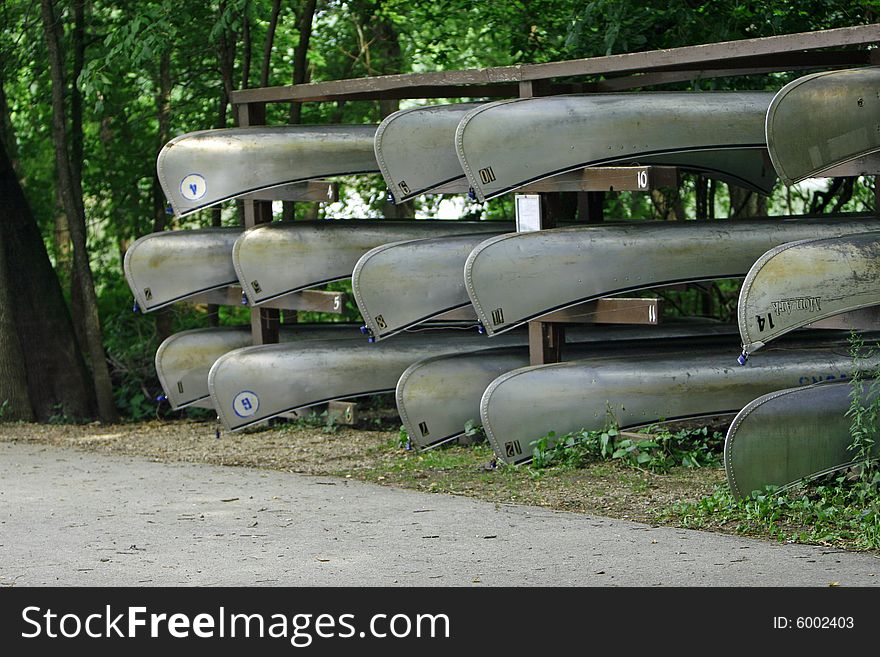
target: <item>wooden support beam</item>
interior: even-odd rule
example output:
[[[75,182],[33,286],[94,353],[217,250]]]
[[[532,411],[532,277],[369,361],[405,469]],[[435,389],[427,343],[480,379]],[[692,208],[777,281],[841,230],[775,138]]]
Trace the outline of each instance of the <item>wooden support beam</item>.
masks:
[[[643,324],[654,325],[661,322],[662,300],[649,298],[623,298],[611,297],[583,303],[539,317],[542,323],[576,323]]]
[[[327,409],[327,424],[347,425],[349,426],[357,424],[357,403],[346,401],[329,401]]]
[[[346,293],[337,291],[311,290],[305,290],[298,292],[294,292],[262,304],[259,308],[289,310],[299,310],[339,314],[343,312],[346,298]],[[239,285],[231,285],[226,287],[202,293],[187,299],[186,303],[197,304],[210,304],[230,306],[244,305],[244,297],[242,289]]]
[[[312,202],[336,202],[339,198],[339,186],[337,182],[322,180],[316,180],[300,183],[292,183],[271,188],[247,193],[239,198],[246,201],[289,201]]]
[[[563,345],[565,341],[564,327],[560,324],[546,323],[542,321],[533,321],[528,323],[528,332],[530,359],[530,365],[540,365],[560,362]]]
[[[255,345],[278,343],[279,339],[280,314],[277,309],[260,307],[251,309],[251,324],[253,341]],[[244,226],[248,228],[261,224],[272,222],[272,210],[270,201],[243,200]],[[240,126],[245,127],[265,124],[266,118],[266,107],[264,103],[253,103],[238,106],[238,121]]]
[[[739,74],[745,74],[756,68],[784,71],[801,66],[828,66],[820,62],[822,56],[808,51],[880,43],[880,23],[819,31],[730,41],[643,52],[629,53],[550,63],[424,73],[392,75],[233,91],[232,104],[325,100],[336,100],[360,94],[365,98],[378,98],[383,94],[392,93],[396,98],[459,97],[494,96],[499,90],[497,85],[575,77],[593,77],[680,70],[740,70]],[[472,87],[474,91],[468,92],[461,87]],[[509,95],[518,95],[514,88]]]
[[[558,192],[648,191],[660,187],[676,187],[679,183],[679,171],[678,167],[656,166],[630,166],[628,167],[590,167],[561,174],[525,185],[516,189],[516,193],[526,194]],[[463,194],[468,192],[467,180],[461,179],[430,190],[427,194]]]

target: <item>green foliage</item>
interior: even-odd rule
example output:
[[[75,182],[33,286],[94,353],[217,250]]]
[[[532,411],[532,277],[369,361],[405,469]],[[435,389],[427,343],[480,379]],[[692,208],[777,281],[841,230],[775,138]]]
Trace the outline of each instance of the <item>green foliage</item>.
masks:
[[[612,426],[600,431],[590,431],[582,430],[557,437],[552,431],[534,443],[534,457],[531,466],[538,469],[551,467],[580,468],[590,463],[603,460],[614,460],[635,468],[658,473],[668,472],[672,467],[682,466],[690,468],[709,467],[718,467],[721,463],[724,436],[718,432],[709,432],[707,427],[674,431],[656,427],[645,429],[645,439],[629,436],[623,437],[618,429]]]
[[[878,477],[869,483],[843,474],[829,476],[813,484],[782,492],[769,487],[763,491],[755,491],[748,499],[736,501],[726,485],[717,488],[712,494],[697,501],[675,504],[659,513],[663,517],[677,520],[681,526],[698,529],[723,529],[746,535],[768,535],[782,542],[816,543],[856,549],[880,550],[880,497],[877,492]]]
[[[483,426],[474,420],[469,420],[465,423],[464,434],[470,444],[481,442],[485,442],[487,438]]]
[[[329,415],[327,410],[320,411],[311,410],[293,419],[281,419],[275,420],[275,424],[276,428],[286,431],[294,431],[304,429],[319,429],[327,433],[333,434],[337,433],[340,427]]]
[[[57,2],[68,69],[67,97],[77,90],[83,95],[83,192],[88,222],[90,255],[99,297],[100,315],[119,408],[128,417],[138,419],[155,415],[154,397],[159,391],[152,360],[158,341],[152,316],[133,315],[121,270],[123,252],[132,241],[167,222],[166,229],[198,228],[211,224],[210,211],[182,220],[162,215],[164,200],[156,184],[155,159],[161,146],[160,119],[166,106],[169,136],[236,123],[231,108],[219,105],[224,91],[218,54],[224,43],[234,43],[233,88],[253,87],[258,83],[272,0],[220,0],[199,3],[146,0],[135,2],[101,1],[86,3],[84,67],[76,80],[72,72],[72,10],[69,2]],[[760,3],[731,3],[720,0],[589,0],[512,0],[508,2],[474,2],[470,0],[322,0],[315,15],[309,50],[309,77],[313,82],[380,74],[433,71],[531,63],[862,24],[877,21],[877,0],[772,0]],[[0,79],[8,107],[8,124],[0,125],[63,286],[69,288],[69,250],[60,226],[51,127],[49,69],[38,4],[25,0],[0,2]],[[844,190],[799,186],[778,189],[766,205],[771,213],[800,212],[825,199],[825,213],[873,209],[873,182],[862,177]],[[384,184],[379,176],[363,176],[342,181],[342,203],[329,207],[296,203],[295,218],[388,214]],[[300,44],[297,23],[304,2],[283,3],[268,69],[269,85],[291,84],[294,49]],[[394,102],[352,101],[304,103],[303,123],[375,123],[395,107]],[[737,290],[719,282],[708,294],[696,289],[668,293],[666,312],[730,318]],[[605,211],[609,219],[658,219],[662,197],[620,191],[607,196]],[[667,87],[686,89],[777,89],[794,75],[774,74],[741,78],[719,78]],[[513,219],[512,197],[506,196],[483,204],[460,199],[461,218]],[[173,309],[173,330],[207,325],[204,309]],[[343,315],[300,313],[299,321],[359,321],[351,296]],[[686,176],[679,203],[684,214],[693,214],[697,180]],[[716,216],[729,216],[732,204],[726,185],[718,184],[713,206]],[[221,308],[222,324],[248,323],[247,307]],[[416,216],[436,216],[441,200],[429,197],[414,202]],[[267,106],[268,122],[280,123],[288,120],[289,106],[279,103]],[[172,88],[165,106],[161,97],[163,63],[167,64]],[[223,212],[222,225],[236,225],[239,215],[233,205]],[[348,290],[345,282],[328,287]],[[246,27],[250,51],[245,50]]]
[[[850,432],[853,440],[848,449],[853,453],[854,461],[860,464],[860,478],[863,483],[874,482],[880,477],[880,471],[877,467],[876,450],[880,428],[877,421],[880,416],[880,379],[875,372],[866,372],[864,366],[866,361],[876,355],[876,346],[866,346],[861,335],[854,331],[850,335],[850,353],[853,363],[853,373],[850,380],[850,405],[846,414],[850,419]]]
[[[779,540],[825,544],[856,549],[880,549],[880,470],[877,466],[876,450],[880,413],[880,380],[875,372],[867,371],[863,364],[875,354],[876,347],[866,345],[861,335],[853,331],[850,338],[850,352],[853,363],[850,385],[850,405],[847,411],[852,439],[849,449],[853,454],[853,466],[847,471],[830,474],[816,480],[781,489],[769,485],[762,491],[755,491],[746,499],[736,500],[726,485],[696,502],[677,504],[663,511],[664,516],[678,520],[683,526],[697,528],[732,528],[736,533],[770,535]]]
[[[397,446],[402,449],[408,449],[411,444],[410,438],[406,429],[404,425],[400,425],[398,432]]]

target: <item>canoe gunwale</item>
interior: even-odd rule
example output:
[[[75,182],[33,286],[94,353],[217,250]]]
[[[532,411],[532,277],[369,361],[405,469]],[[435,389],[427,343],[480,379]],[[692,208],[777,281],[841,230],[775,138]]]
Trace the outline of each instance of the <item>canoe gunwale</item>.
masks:
[[[161,387],[164,392],[172,389],[169,383],[168,374],[162,366],[163,359],[162,357],[167,349],[175,342],[179,339],[188,337],[194,334],[200,334],[205,332],[206,328],[198,328],[181,331],[173,334],[164,340],[159,346],[154,357],[154,364]],[[175,404],[171,395],[166,394],[166,398],[171,406],[172,410],[178,410],[192,405],[210,398],[210,393],[182,403]],[[212,331],[223,330],[230,333],[247,330],[245,326],[229,326],[207,329]]]
[[[522,319],[498,329],[491,328],[491,317],[487,315],[476,299],[476,293],[472,294],[469,279],[467,279],[468,291],[472,304],[477,311],[478,318],[489,337],[501,334],[534,320],[538,320],[546,315],[560,311],[588,302],[629,292],[647,290],[659,287],[684,283],[693,283],[712,280],[733,279],[740,278],[745,274],[739,273],[737,274],[715,275],[703,278],[694,278],[674,279],[652,282],[646,286],[642,285],[620,288],[603,292],[597,295],[591,295],[558,305]]]
[[[764,405],[782,397],[821,387],[841,386],[850,386],[851,382],[829,381],[824,381],[807,386],[784,389],[763,395],[750,402],[739,411],[728,429],[724,445],[723,454],[725,472],[730,489],[736,499],[747,499],[752,491],[743,492],[738,485],[731,463],[733,446],[736,441],[736,433],[741,424],[755,411]],[[860,461],[854,460],[826,468],[776,488],[776,492],[783,492],[791,489],[804,482],[813,480],[825,475],[840,471],[856,465]]]
[[[183,240],[195,236],[206,235],[217,236],[227,234],[244,232],[240,227],[220,228],[209,228],[161,231],[144,235],[134,241],[126,250],[123,256],[123,272],[124,276],[141,312],[146,313],[161,309],[204,293],[222,289],[239,284],[238,278],[192,291],[192,290],[159,304],[153,304],[145,298],[141,286],[135,284],[135,278],[131,262],[138,247],[148,241],[159,239],[179,239]]]
[[[533,177],[485,195],[476,187],[472,185],[479,201],[484,202],[513,191],[527,185],[570,172],[588,168],[596,168],[617,163],[637,161],[639,157],[653,157],[666,155],[712,151],[755,149],[767,148],[765,144],[756,143],[754,144],[740,144],[727,146],[713,145],[697,148],[689,148],[677,150],[662,149],[653,151],[642,151],[636,156],[604,158],[586,161],[573,166],[568,166]],[[766,191],[758,189],[751,183],[728,172],[723,172],[726,177],[739,181],[743,186],[766,195]],[[721,170],[704,167],[685,167],[678,164],[678,168],[696,171],[714,172],[720,175]]]
[[[363,269],[371,258],[394,248],[416,243],[449,239],[455,239],[486,236],[486,239],[509,234],[493,235],[486,233],[466,233],[442,237],[431,237],[409,240],[400,240],[375,247],[362,255],[355,265],[351,275],[352,283],[352,291],[355,301],[370,334],[377,342],[391,337],[448,312],[463,308],[471,304],[470,300],[444,308],[440,311],[429,314],[410,321],[390,331],[383,333],[367,307],[358,282]]]
[[[228,196],[213,200],[206,204],[191,208],[182,210],[178,208],[174,200],[168,198],[168,202],[177,218],[182,218],[192,214],[254,192],[270,190],[292,184],[297,183],[333,177],[342,176],[363,175],[377,173],[377,169],[369,169],[344,171],[331,174],[324,174],[316,176],[296,177],[290,179],[283,182],[266,186],[258,186],[238,191]],[[167,182],[160,173],[160,185],[164,188]]]
[[[584,97],[589,94],[576,93],[545,97],[519,98],[499,100],[482,105],[467,113],[460,122],[455,132],[455,143],[456,153],[466,177],[478,200],[483,202],[507,193],[526,185],[562,174],[581,169],[631,161],[636,161],[641,157],[652,157],[695,152],[755,149],[767,149],[766,137],[764,141],[721,145],[706,144],[695,147],[680,149],[665,148],[642,151],[622,157],[604,157],[564,167],[529,178],[487,193],[479,182],[479,177],[468,163],[464,145],[464,133],[468,126],[480,113],[498,108],[512,103],[533,102],[555,98],[559,99]],[[723,172],[726,176],[751,190],[767,195],[772,191],[756,187],[753,183],[729,172]],[[692,99],[695,92],[642,92],[647,96],[654,94],[667,96],[675,94],[683,96],[690,94]],[[627,92],[609,93],[599,94],[599,96],[624,98]],[[689,168],[678,165],[681,169],[710,172],[708,168],[697,167]],[[760,94],[765,92],[714,92],[720,94]],[[698,92],[702,94],[712,94],[712,92]],[[768,99],[771,94],[766,92]]]
[[[876,66],[866,66],[855,69],[851,69],[824,71],[814,73],[800,77],[788,83],[775,94],[768,108],[765,118],[765,132],[770,160],[783,184],[790,186],[814,177],[822,177],[821,174],[853,160],[880,152],[880,147],[865,150],[816,169],[810,169],[806,175],[793,177],[786,173],[783,164],[775,154],[775,149],[770,148],[770,144],[776,139],[771,136],[777,132],[772,124],[778,106],[794,91],[802,86],[820,78],[856,70],[876,69],[880,68]]]
[[[437,107],[438,106],[419,106],[419,107],[403,109],[393,113],[384,119],[378,126],[374,140],[374,148],[380,172],[386,184],[388,191],[391,196],[393,204],[403,203],[431,190],[466,177],[464,172],[458,175],[419,189],[398,196],[393,184],[389,183],[393,178],[384,156],[381,146],[381,140],[390,123],[404,115]]]
[[[251,421],[240,424],[228,430],[235,432],[242,430],[255,425],[269,421],[289,412],[311,407],[317,405],[331,401],[344,400],[381,394],[387,394],[393,392],[394,388],[384,388],[365,392],[360,392],[352,394],[345,394],[321,399],[304,404],[296,405],[274,412],[272,416]],[[224,413],[220,405],[214,404],[214,408],[224,425],[229,426],[226,420],[227,414]],[[209,377],[209,389],[213,389],[210,383],[211,379]],[[213,397],[213,393],[209,396]]]
[[[326,173],[294,176],[281,182],[256,186],[238,190],[231,194],[216,198],[193,207],[182,208],[177,197],[170,191],[177,188],[169,178],[169,166],[164,164],[167,153],[178,143],[185,140],[204,138],[213,135],[235,135],[251,133],[257,134],[273,130],[279,134],[305,129],[306,136],[317,130],[345,135],[345,130],[356,131],[371,127],[375,130],[377,126],[368,124],[300,124],[295,126],[287,125],[260,125],[198,130],[173,137],[160,149],[156,163],[156,171],[160,186],[175,216],[181,218],[205,209],[254,192],[268,190],[295,183],[332,177],[379,173],[378,163],[374,163],[365,168],[343,169],[330,173]],[[189,175],[197,172],[191,171]]]
[[[406,368],[399,378],[395,390],[395,402],[399,416],[404,427],[416,427],[415,423],[410,420],[403,395],[403,391],[410,378],[419,370],[437,361],[452,357],[473,356],[495,352],[501,353],[508,352],[512,349],[520,349],[515,347],[498,347],[494,348],[480,349],[474,351],[448,355],[433,356],[419,360]],[[422,445],[418,447],[419,452],[429,450],[451,441],[465,434],[465,430],[462,426],[462,429],[432,441],[426,445]],[[409,440],[413,443],[411,435]],[[522,348],[527,350],[527,346]]]
[[[786,251],[799,246],[844,238],[854,238],[874,234],[880,239],[880,231],[866,231],[862,233],[854,233],[844,234],[832,237],[812,238],[784,243],[765,252],[755,263],[746,275],[741,287],[737,305],[737,318],[743,350],[743,355],[747,356],[767,345],[767,341],[754,339],[748,334],[749,328],[748,317],[747,298],[757,278],[769,262],[776,256]],[[847,307],[846,309],[821,312],[806,322],[793,325],[782,332],[772,335],[772,340],[776,339],[808,324],[819,321],[845,313],[877,305],[876,303],[870,302]]]

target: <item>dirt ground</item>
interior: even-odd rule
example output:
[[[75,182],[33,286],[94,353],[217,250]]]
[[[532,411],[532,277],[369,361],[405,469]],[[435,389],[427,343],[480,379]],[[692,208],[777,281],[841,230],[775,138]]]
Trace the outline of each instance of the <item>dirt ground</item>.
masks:
[[[722,468],[678,469],[662,475],[630,469],[615,463],[599,463],[582,470],[536,471],[526,467],[489,467],[493,455],[488,445],[455,446],[419,453],[402,449],[397,431],[313,427],[291,424],[277,428],[238,433],[217,433],[218,425],[214,421],[173,420],[114,425],[72,425],[0,424],[0,440],[50,444],[103,453],[146,457],[160,462],[185,461],[230,466],[244,466],[315,475],[333,475],[428,492],[452,493],[497,502],[513,502],[659,524],[659,510],[677,502],[698,500],[725,479]]]

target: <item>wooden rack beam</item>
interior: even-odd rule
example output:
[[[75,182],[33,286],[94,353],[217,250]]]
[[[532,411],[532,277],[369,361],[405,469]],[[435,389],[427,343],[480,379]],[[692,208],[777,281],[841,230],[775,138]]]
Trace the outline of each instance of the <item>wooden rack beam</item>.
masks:
[[[553,192],[633,191],[647,191],[661,187],[677,187],[679,183],[679,171],[677,167],[655,166],[630,166],[626,167],[589,167],[558,175],[528,184],[516,189],[516,193],[531,194]],[[463,178],[433,189],[425,193],[430,195],[451,194],[462,194],[468,191],[468,182]]]
[[[613,76],[652,73],[662,71],[700,71],[703,75],[712,70],[738,71],[738,75],[746,74],[752,69],[783,71],[798,67],[818,67],[849,65],[844,56],[835,53],[824,57],[843,57],[839,62],[822,63],[822,54],[808,52],[821,49],[868,45],[880,41],[880,23],[827,30],[732,41],[667,49],[547,63],[413,74],[402,74],[232,91],[231,100],[236,105],[259,103],[324,101],[348,98],[412,98],[475,97],[503,95],[520,96],[515,88],[509,90],[498,86],[534,81],[546,81],[558,78]],[[876,63],[873,53],[861,56],[868,58],[861,63]]]
[[[256,345],[277,343],[279,339],[280,314],[278,309],[262,307],[251,308],[251,322],[253,341]],[[243,201],[244,226],[248,228],[261,224],[271,222],[272,218],[271,201],[247,199]],[[238,106],[238,121],[240,126],[244,127],[266,124],[266,107],[264,103],[250,103]]]
[[[311,202],[336,202],[339,198],[339,186],[337,182],[316,180],[300,183],[293,183],[247,193],[238,198],[242,200],[261,201],[288,201]]]
[[[294,292],[261,304],[259,308],[270,309],[297,310],[339,314],[343,311],[346,298],[346,294],[338,291],[305,290],[298,292]],[[212,304],[229,306],[244,305],[242,288],[236,284],[207,292],[185,299],[188,304]],[[259,309],[252,308],[252,312]]]

